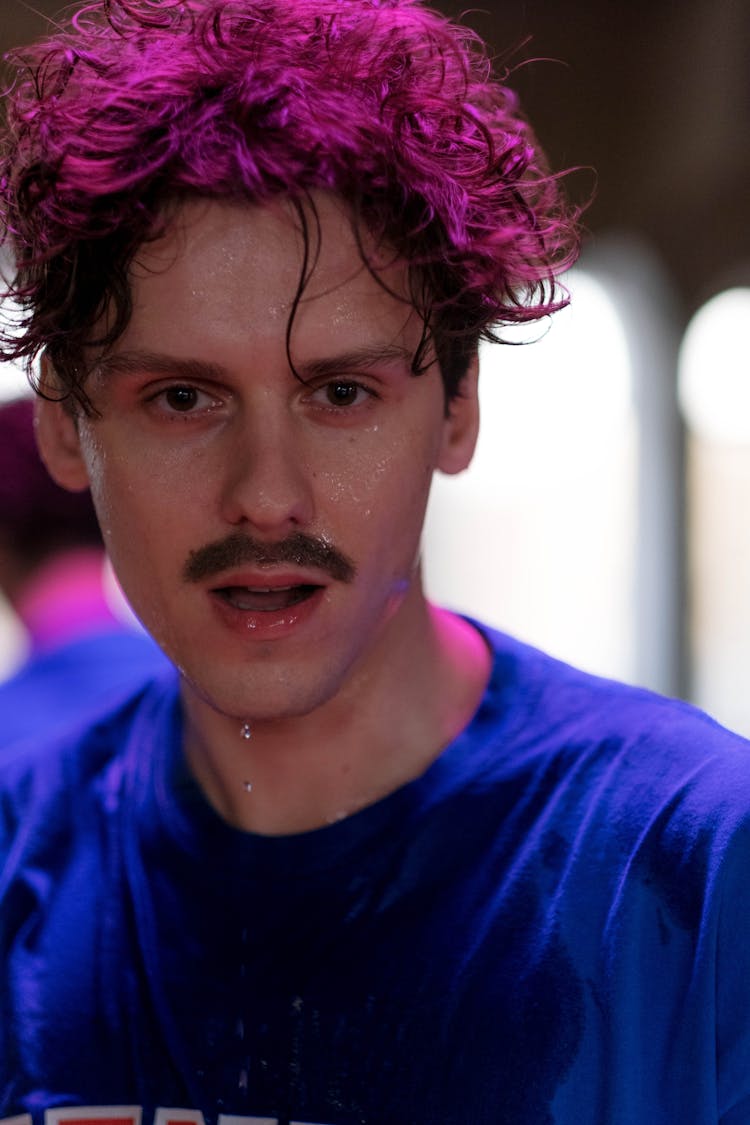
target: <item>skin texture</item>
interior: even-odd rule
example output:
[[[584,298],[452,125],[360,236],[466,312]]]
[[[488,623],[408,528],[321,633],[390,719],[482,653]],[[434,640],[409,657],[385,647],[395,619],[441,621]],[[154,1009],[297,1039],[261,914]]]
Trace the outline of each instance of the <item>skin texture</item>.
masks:
[[[103,363],[94,366],[87,388],[100,417],[74,417],[59,404],[39,402],[38,429],[43,455],[59,482],[72,489],[90,486],[114,569],[137,614],[182,673],[186,752],[200,784],[221,814],[240,827],[267,832],[302,831],[349,813],[419,774],[471,717],[488,677],[488,655],[478,635],[466,623],[431,610],[424,599],[418,562],[420,535],[433,471],[460,472],[471,459],[477,432],[476,371],[468,372],[463,394],[447,410],[438,366],[415,378],[408,369],[422,326],[408,304],[385,292],[364,269],[341,202],[323,195],[315,199],[322,220],[318,261],[294,320],[291,348],[297,379],[286,356],[285,332],[302,262],[302,239],[290,205],[259,208],[215,201],[187,202],[161,241],[143,248],[132,268],[134,307],[131,323]],[[284,562],[234,561],[201,578],[185,577],[188,560],[209,545],[247,537],[269,551],[299,535],[332,549],[349,567],[337,571],[293,552]],[[297,585],[318,587],[310,604],[267,612],[229,606],[218,589]],[[405,269],[390,261],[382,276],[397,293],[405,292]],[[248,742],[238,732],[246,720],[254,733]]]

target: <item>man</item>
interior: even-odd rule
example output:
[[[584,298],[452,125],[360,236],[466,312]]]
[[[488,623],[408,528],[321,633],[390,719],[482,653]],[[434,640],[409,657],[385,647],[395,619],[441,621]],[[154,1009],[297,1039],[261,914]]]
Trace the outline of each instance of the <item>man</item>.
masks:
[[[99,528],[89,493],[65,491],[52,480],[40,459],[33,432],[33,403],[27,396],[0,405],[0,587],[25,629],[28,644],[20,667],[0,685],[0,745],[6,746],[30,735],[36,740],[56,733],[131,693],[165,666],[164,658],[148,636],[131,626],[125,612],[120,612],[114,584],[109,580]]]
[[[575,224],[509,92],[491,81],[479,44],[412,0],[125,0],[87,8],[14,92],[2,184],[7,227],[18,265],[15,289],[28,311],[25,335],[7,354],[43,354],[38,437],[49,468],[66,488],[91,488],[113,564],[136,611],[179,671],[172,683],[157,682],[79,737],[3,763],[2,1008],[0,1015],[0,1107],[22,1121],[217,1122],[424,1125],[750,1121],[750,948],[746,894],[750,769],[747,745],[687,707],[586,676],[424,601],[418,546],[431,475],[467,466],[477,433],[476,342],[495,325],[544,315],[561,304],[552,278],[575,257]]]

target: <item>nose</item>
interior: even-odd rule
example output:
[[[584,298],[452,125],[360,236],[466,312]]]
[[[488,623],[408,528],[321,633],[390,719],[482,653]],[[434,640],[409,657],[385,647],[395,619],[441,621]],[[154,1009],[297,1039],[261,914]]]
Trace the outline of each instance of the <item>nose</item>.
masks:
[[[243,525],[262,536],[278,536],[311,523],[314,513],[312,478],[300,437],[291,418],[286,418],[277,411],[245,408],[234,418],[226,448],[221,501],[222,515],[225,521],[235,527]]]

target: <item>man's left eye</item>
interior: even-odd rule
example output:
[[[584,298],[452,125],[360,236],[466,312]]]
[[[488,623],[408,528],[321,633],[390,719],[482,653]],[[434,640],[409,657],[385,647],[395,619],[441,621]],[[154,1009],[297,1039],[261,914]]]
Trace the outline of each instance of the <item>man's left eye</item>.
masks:
[[[339,407],[353,405],[359,401],[361,396],[366,393],[364,389],[359,383],[343,380],[338,380],[326,383],[324,390],[327,401],[331,405]]]
[[[198,397],[199,393],[195,388],[188,386],[174,386],[165,390],[163,393],[164,400],[170,409],[179,412],[187,412],[195,408],[198,402]]]

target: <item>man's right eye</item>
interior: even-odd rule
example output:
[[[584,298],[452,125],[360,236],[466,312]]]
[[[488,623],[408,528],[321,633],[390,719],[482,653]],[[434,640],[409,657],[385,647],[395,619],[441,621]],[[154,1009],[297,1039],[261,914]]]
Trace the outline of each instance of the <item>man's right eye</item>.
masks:
[[[145,389],[145,401],[150,413],[160,416],[163,420],[175,419],[179,417],[200,419],[209,414],[221,405],[223,399],[219,392],[214,393],[213,388],[209,389],[190,383],[155,383]]]
[[[179,412],[188,412],[194,409],[198,403],[198,397],[199,393],[195,388],[188,386],[174,386],[168,388],[162,392],[164,401],[170,409]]]

